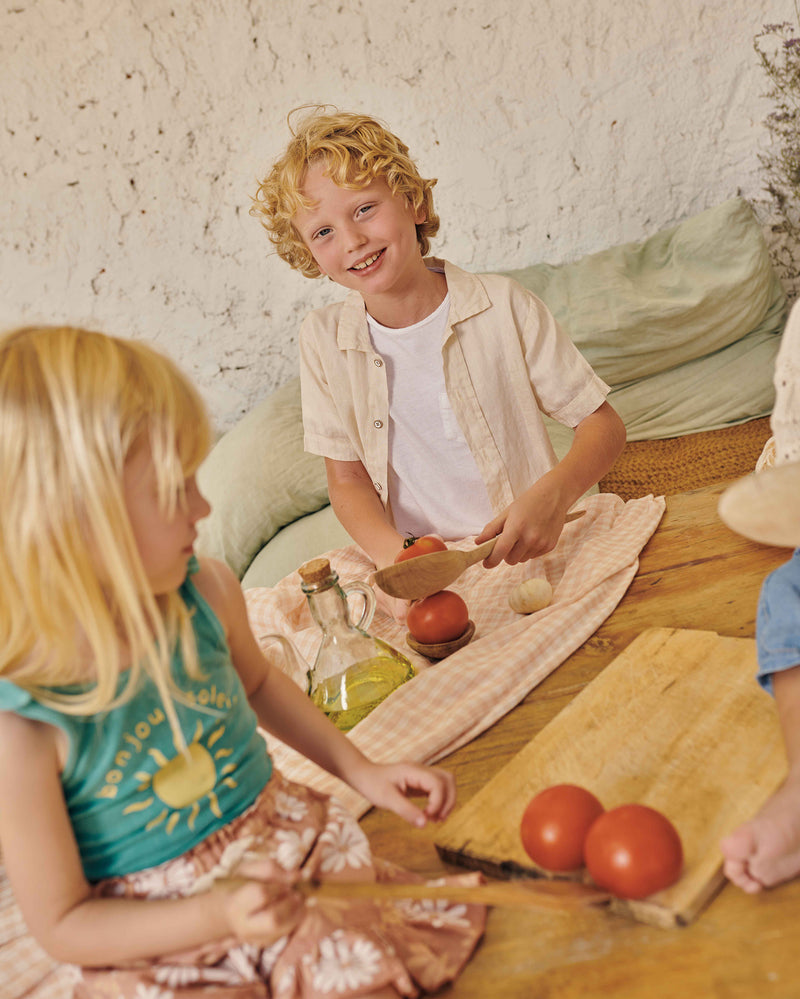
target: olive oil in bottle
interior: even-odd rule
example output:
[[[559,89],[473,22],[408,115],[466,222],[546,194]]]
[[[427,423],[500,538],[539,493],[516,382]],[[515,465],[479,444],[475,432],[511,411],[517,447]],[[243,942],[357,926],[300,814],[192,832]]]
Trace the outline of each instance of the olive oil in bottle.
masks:
[[[375,608],[375,596],[368,584],[356,582],[341,586],[327,559],[315,559],[301,566],[302,589],[308,599],[312,615],[322,631],[322,640],[315,661],[308,674],[308,689],[312,700],[343,731],[350,730],[400,685],[416,675],[412,663],[401,653],[388,644],[365,631],[372,619]],[[350,621],[346,594],[358,591],[364,598],[364,611],[356,625]]]

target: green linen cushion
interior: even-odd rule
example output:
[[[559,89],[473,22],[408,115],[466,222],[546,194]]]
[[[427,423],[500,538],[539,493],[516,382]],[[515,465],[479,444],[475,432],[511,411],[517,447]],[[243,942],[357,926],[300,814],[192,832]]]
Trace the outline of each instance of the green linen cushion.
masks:
[[[771,263],[761,229],[748,203],[735,197],[640,242],[616,246],[564,265],[539,264],[506,273],[537,294],[548,306],[599,376],[613,387],[670,369],[725,348],[758,327],[768,315],[783,314],[786,297]]]
[[[327,484],[323,458],[304,452],[299,377],[295,377],[258,404],[229,431],[222,435],[198,471],[198,484],[212,506],[212,514],[198,524],[197,552],[225,561],[240,579],[261,547],[287,524],[328,504]]]
[[[780,338],[771,331],[754,331],[740,340],[704,357],[612,389],[608,398],[625,423],[628,441],[655,440],[714,430],[770,415],[775,395],[772,375]]]
[[[306,561],[332,551],[355,544],[337,518],[331,506],[328,505],[285,526],[272,539],[267,542],[253,560],[241,581],[243,588],[271,586],[299,568]]]

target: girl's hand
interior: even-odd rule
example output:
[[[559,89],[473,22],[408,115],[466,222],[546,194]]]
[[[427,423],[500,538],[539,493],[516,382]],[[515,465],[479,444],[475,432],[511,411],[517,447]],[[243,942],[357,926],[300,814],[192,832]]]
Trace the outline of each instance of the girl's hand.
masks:
[[[261,946],[268,946],[293,931],[302,919],[305,911],[305,900],[303,895],[293,889],[295,878],[271,860],[246,860],[236,869],[236,878],[252,879],[238,886],[222,885],[217,890],[224,893],[222,903],[231,933],[240,941]]]
[[[433,767],[410,763],[378,764],[367,761],[367,765],[356,780],[350,780],[352,786],[370,800],[375,806],[388,809],[418,828],[422,828],[430,821],[441,821],[451,812],[456,800],[455,780],[449,772]],[[408,799],[414,795],[427,797],[427,802],[422,810]]]

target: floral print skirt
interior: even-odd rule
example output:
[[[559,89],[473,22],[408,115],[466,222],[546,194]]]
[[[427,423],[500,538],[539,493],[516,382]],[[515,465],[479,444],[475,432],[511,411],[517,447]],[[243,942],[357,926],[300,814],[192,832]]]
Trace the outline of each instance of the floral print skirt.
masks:
[[[292,932],[267,948],[227,940],[169,957],[107,969],[75,969],[74,999],[190,999],[330,999],[390,992],[409,998],[438,989],[459,975],[483,933],[486,917],[485,907],[437,901],[338,899],[320,897],[307,902],[304,918]],[[98,895],[149,899],[184,896],[206,889],[216,878],[229,876],[246,853],[254,853],[271,858],[287,871],[303,871],[318,880],[421,882],[421,877],[372,857],[366,837],[354,817],[337,800],[274,774],[251,808],[183,856],[151,869],[98,883]],[[472,883],[474,874],[448,879],[455,883]]]

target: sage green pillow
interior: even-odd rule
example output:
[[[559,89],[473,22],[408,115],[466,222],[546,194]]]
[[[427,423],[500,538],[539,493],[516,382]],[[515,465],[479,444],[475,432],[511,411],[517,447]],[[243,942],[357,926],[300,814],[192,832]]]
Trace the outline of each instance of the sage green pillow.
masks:
[[[353,545],[353,541],[336,517],[331,506],[328,505],[283,527],[261,550],[253,560],[241,581],[244,588],[272,586],[289,574],[296,571],[304,562],[335,550]]]
[[[328,498],[324,459],[304,452],[299,377],[295,377],[255,406],[239,423],[221,437],[198,471],[198,484],[213,508],[210,515],[198,524],[197,552],[225,561],[240,579],[257,553],[282,527],[327,505]]]
[[[734,343],[706,356],[613,389],[608,398],[623,420],[629,441],[660,439],[719,429],[769,415],[773,409],[775,395],[772,375],[780,338],[772,333],[756,330]]]
[[[600,377],[614,387],[671,369],[729,346],[774,317],[771,330],[780,332],[787,298],[770,261],[760,226],[746,200],[734,198],[656,234],[642,242],[616,246],[563,265],[538,264],[508,273],[543,300]],[[772,371],[753,374],[771,380]]]

